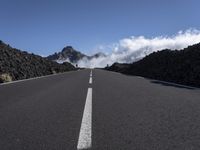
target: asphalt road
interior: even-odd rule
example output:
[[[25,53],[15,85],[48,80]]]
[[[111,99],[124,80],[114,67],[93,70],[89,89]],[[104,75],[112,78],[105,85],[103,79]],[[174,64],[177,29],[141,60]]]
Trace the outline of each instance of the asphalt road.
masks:
[[[75,150],[79,147],[89,146],[90,149],[99,150],[200,150],[200,90],[196,88],[192,88],[133,76],[121,75],[123,74],[94,69],[90,78],[90,69],[80,71],[72,72],[25,81],[10,84],[0,85],[0,150]]]

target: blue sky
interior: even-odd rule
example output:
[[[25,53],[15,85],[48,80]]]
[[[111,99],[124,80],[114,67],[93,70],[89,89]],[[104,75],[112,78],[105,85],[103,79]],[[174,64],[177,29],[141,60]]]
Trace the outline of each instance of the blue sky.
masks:
[[[108,45],[117,42],[122,39],[132,36],[139,36],[141,35],[149,38],[164,35],[172,35],[181,30],[186,30],[190,28],[194,28],[199,29],[200,25],[199,16],[200,12],[199,8],[200,4],[200,0],[0,0],[0,12],[1,16],[0,27],[0,39],[14,47],[38,54],[45,55],[51,54],[62,49],[65,45],[71,45],[76,49],[88,54],[93,53],[98,45]]]

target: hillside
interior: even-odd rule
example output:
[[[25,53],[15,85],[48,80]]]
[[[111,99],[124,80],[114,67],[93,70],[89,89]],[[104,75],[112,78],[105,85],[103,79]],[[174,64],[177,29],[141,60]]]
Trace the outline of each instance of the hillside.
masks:
[[[30,54],[24,51],[19,50],[12,47],[0,41],[0,82],[1,82],[24,79],[35,77],[57,73],[73,70],[75,69],[74,66],[69,63],[58,64],[40,56],[34,54]]]
[[[108,70],[115,71],[127,74],[133,75],[137,75],[149,78],[161,80],[178,83],[181,84],[195,86],[200,87],[200,43],[195,45],[191,46],[179,51],[178,50],[172,51],[174,50],[168,50],[168,49],[152,53],[141,60],[137,62],[135,62],[131,64],[120,64],[116,63],[114,64],[110,67],[106,68]]]

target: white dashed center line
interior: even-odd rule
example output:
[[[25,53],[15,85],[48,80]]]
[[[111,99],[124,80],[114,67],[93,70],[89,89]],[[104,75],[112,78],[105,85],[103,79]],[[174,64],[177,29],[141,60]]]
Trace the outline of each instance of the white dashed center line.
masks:
[[[80,130],[78,143],[77,148],[78,150],[87,149],[91,148],[92,146],[92,88],[88,88],[88,90],[86,100],[83,116]]]
[[[85,106],[84,110],[83,115],[81,126],[79,136],[77,148],[79,150],[88,149],[92,147],[92,88],[88,88],[88,90],[86,98]],[[91,69],[90,75],[89,84],[92,84],[92,71]]]
[[[92,77],[90,77],[89,82],[89,84],[92,84]]]
[[[92,69],[90,73],[89,84],[92,84]]]

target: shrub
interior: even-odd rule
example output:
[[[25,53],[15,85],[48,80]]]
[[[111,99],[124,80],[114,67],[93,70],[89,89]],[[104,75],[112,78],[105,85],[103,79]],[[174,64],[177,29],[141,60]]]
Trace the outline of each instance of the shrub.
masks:
[[[7,73],[2,73],[4,74],[0,74],[0,81],[1,83],[6,82],[11,82],[12,81],[12,77]]]

